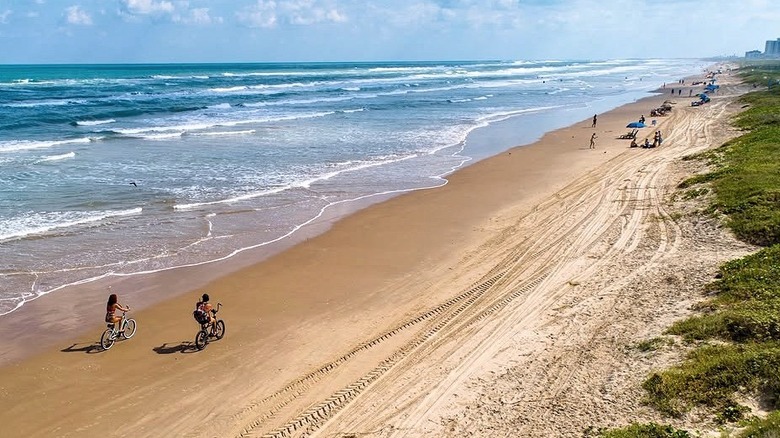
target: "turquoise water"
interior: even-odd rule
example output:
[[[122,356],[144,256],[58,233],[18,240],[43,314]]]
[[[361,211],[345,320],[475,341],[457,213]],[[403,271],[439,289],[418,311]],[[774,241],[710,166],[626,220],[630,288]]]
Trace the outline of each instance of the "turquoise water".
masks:
[[[618,60],[605,61],[361,63],[0,66],[0,315],[19,309],[24,303],[68,285],[105,276],[147,272],[228,257],[244,248],[261,246],[286,237],[331,206],[384,193],[393,193],[445,184],[444,176],[474,159],[492,155],[555,128],[637,99],[660,84],[699,72],[704,65],[698,60]],[[505,144],[469,143],[469,133],[509,120],[514,124]]]

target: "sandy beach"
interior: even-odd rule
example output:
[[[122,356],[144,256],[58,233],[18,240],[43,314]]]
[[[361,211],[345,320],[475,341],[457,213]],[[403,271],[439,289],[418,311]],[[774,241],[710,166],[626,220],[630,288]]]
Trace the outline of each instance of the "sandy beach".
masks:
[[[696,209],[694,202],[674,198],[675,186],[698,166],[680,158],[714,147],[738,134],[726,121],[740,109],[733,99],[748,90],[731,76],[722,74],[720,91],[703,107],[690,107],[691,98],[674,96],[674,111],[656,119],[665,141],[656,149],[628,148],[629,140],[617,139],[631,122],[671,97],[667,94],[655,95],[600,115],[595,129],[589,119],[547,134],[535,144],[515,148],[457,171],[442,188],[412,192],[369,207],[334,223],[327,232],[303,234],[299,244],[260,263],[204,273],[197,268],[163,272],[135,283],[140,292],[152,286],[181,289],[190,275],[209,279],[208,286],[167,301],[147,300],[149,307],[132,314],[139,324],[138,334],[103,352],[96,343],[104,327],[95,308],[75,339],[57,337],[58,320],[77,313],[65,293],[32,302],[29,311],[0,322],[5,348],[35,341],[13,333],[19,327],[40,325],[52,333],[40,341],[46,350],[31,357],[7,355],[0,376],[0,420],[8,437],[185,437],[451,437],[580,436],[588,426],[621,426],[633,421],[669,421],[641,404],[641,382],[650,371],[675,361],[681,346],[650,355],[631,348],[638,342],[657,336],[673,321],[686,316],[721,263],[754,250],[732,238],[715,220],[684,214]],[[227,336],[197,353],[192,344],[197,328],[190,311],[203,291],[226,306],[218,314],[227,324]],[[701,419],[685,418],[674,424],[702,425]],[[644,128],[636,141],[653,136],[653,128]],[[593,132],[597,137],[594,150],[588,147]]]

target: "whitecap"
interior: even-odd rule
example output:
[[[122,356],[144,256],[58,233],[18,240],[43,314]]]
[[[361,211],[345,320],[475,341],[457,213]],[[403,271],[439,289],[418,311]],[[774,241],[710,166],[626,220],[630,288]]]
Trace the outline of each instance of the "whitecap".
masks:
[[[114,119],[106,119],[104,120],[90,120],[78,121],[77,120],[76,125],[81,126],[93,126],[105,124],[109,124],[117,121]]]
[[[143,128],[121,129],[114,130],[118,133],[127,136],[155,139],[176,137],[185,134],[192,135],[194,131],[200,131],[217,127],[231,127],[244,124],[263,123],[306,119],[323,117],[337,113],[335,111],[325,111],[319,112],[285,115],[273,117],[251,118],[235,120],[216,120],[210,123],[198,123],[151,127]],[[150,133],[157,133],[160,135],[154,134]]]
[[[231,108],[231,105],[228,103],[221,103],[219,104],[208,106],[209,109],[227,109]]]
[[[98,222],[108,218],[135,215],[142,213],[142,207],[120,210],[62,212],[30,212],[9,220],[0,222],[0,242],[15,239],[21,239],[29,236],[45,234],[51,231]]]
[[[47,156],[43,157],[37,161],[35,162],[37,163],[44,162],[57,161],[71,158],[75,158],[75,152],[69,152],[69,153]]]
[[[88,143],[92,141],[98,140],[101,138],[93,138],[86,137],[77,139],[61,140],[40,141],[26,140],[22,140],[0,141],[0,153],[21,151],[28,150],[46,148],[67,144],[73,144]]]
[[[323,173],[309,178],[296,181],[283,186],[244,194],[224,199],[201,202],[174,205],[174,210],[180,211],[191,210],[211,205],[228,204],[249,200],[277,193],[296,188],[310,188],[312,184],[323,181],[329,180],[337,176],[342,174],[404,161],[418,157],[417,153],[400,156],[394,155],[382,156],[369,160],[352,160],[339,163],[332,163],[331,166],[341,167],[341,169]]]
[[[249,88],[246,86],[236,86],[232,87],[223,87],[211,88],[210,91],[215,92],[224,93],[241,91],[246,90]]]
[[[187,135],[198,136],[221,136],[240,135],[244,135],[253,134],[257,131],[253,130],[242,130],[238,131],[218,131],[208,132],[189,134]]]
[[[148,134],[142,135],[139,137],[149,140],[166,140],[180,137],[185,135],[186,131],[180,131],[178,132],[168,132],[164,133]]]

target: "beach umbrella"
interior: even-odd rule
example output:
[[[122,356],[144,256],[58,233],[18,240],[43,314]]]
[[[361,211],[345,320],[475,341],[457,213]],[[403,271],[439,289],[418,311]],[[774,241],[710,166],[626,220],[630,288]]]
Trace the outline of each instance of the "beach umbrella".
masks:
[[[639,122],[631,122],[625,127],[630,128],[643,128],[647,126],[643,123]]]

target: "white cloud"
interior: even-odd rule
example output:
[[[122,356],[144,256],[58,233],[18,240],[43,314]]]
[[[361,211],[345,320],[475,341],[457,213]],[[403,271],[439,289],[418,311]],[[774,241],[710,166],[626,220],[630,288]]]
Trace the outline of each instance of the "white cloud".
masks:
[[[8,19],[13,12],[14,11],[8,10],[4,10],[6,11],[0,12],[0,24],[6,24],[8,23]]]
[[[277,22],[276,7],[276,2],[272,0],[268,1],[258,0],[256,5],[245,9],[236,13],[238,20],[251,27],[271,28],[276,26]]]
[[[223,17],[212,17],[209,12],[209,8],[195,8],[184,13],[184,15],[177,14],[173,16],[173,21],[178,23],[202,25],[219,24],[223,22]]]
[[[175,7],[171,1],[163,0],[159,1],[151,0],[124,0],[123,2],[126,9],[130,14],[137,15],[171,14],[175,11]]]
[[[206,7],[196,8],[190,9],[189,1],[185,0],[178,0],[174,1],[164,0],[122,0],[122,7],[117,13],[128,21],[138,21],[148,17],[159,20],[170,19],[171,22],[179,24],[207,25],[214,24],[219,24],[223,22],[223,18],[219,16],[213,16],[210,9]]]
[[[79,5],[74,5],[66,8],[66,19],[69,24],[80,25],[91,25],[93,24],[91,16],[85,11],[81,9]]]
[[[349,21],[347,14],[335,6],[332,1],[310,0],[277,1],[271,0],[257,0],[257,3],[236,13],[237,20],[251,27],[273,28],[281,22],[297,25],[310,25],[320,23],[343,23]]]
[[[335,9],[313,9],[315,10],[305,11],[302,13],[297,13],[290,15],[290,21],[292,24],[303,25],[309,25],[321,22],[329,22],[340,23],[348,21],[346,15]]]

